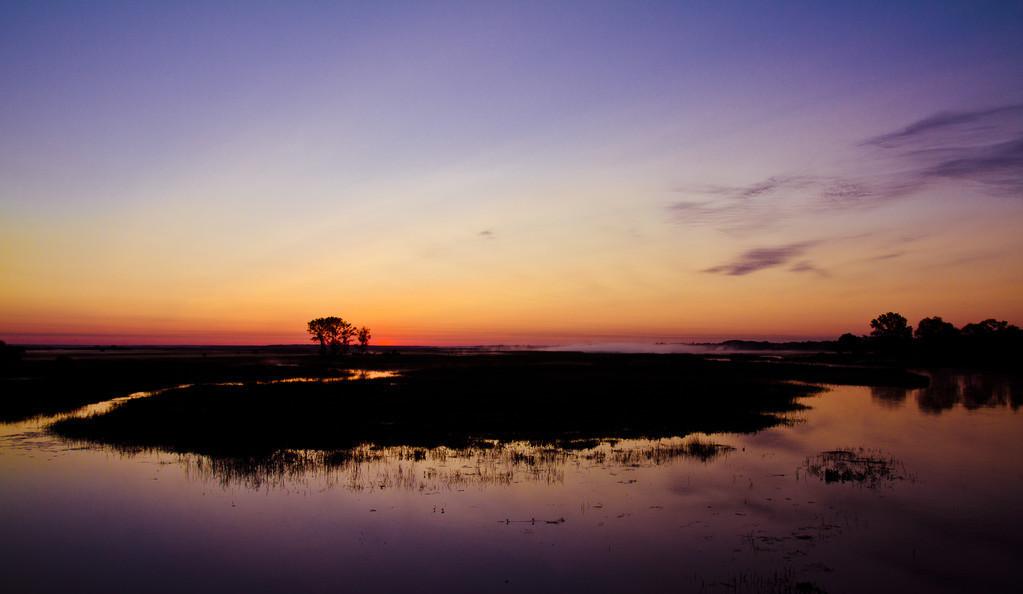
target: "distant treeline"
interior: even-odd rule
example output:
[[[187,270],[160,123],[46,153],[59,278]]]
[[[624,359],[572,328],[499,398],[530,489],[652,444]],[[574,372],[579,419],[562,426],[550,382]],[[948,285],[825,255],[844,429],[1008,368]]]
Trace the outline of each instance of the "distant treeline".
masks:
[[[883,358],[925,364],[954,365],[1000,365],[1018,363],[1023,352],[1023,330],[1005,321],[990,319],[957,327],[937,316],[924,318],[914,328],[903,315],[893,312],[887,312],[870,321],[871,333],[866,335],[844,334],[834,341],[804,341],[782,342],[731,340],[720,343],[725,347],[738,350],[765,350],[822,351]]]

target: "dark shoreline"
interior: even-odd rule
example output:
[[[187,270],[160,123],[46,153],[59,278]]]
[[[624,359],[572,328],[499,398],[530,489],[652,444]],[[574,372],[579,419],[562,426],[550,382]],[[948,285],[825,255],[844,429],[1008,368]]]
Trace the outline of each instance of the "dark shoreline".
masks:
[[[178,347],[140,349],[100,347],[31,351],[21,360],[5,365],[0,372],[0,421],[15,421],[41,415],[52,415],[82,406],[139,391],[166,388],[178,385],[223,382],[246,382],[294,377],[321,377],[336,374],[339,368],[387,369],[400,370],[446,366],[456,359],[463,363],[495,359],[519,361],[563,361],[573,359],[594,362],[652,360],[669,365],[673,361],[685,366],[700,362],[709,367],[733,366],[737,372],[766,379],[828,383],[920,387],[922,379],[897,366],[872,365],[854,361],[847,365],[811,360],[796,356],[782,358],[755,354],[717,353],[712,356],[684,354],[636,354],[477,350],[465,348],[451,349],[433,347],[411,348],[374,348],[367,354],[352,354],[337,360],[325,361],[317,357],[312,346],[297,345],[285,347]],[[729,361],[712,361],[727,354]]]
[[[123,403],[104,415],[62,420],[50,429],[67,438],[131,448],[152,448],[217,455],[263,455],[281,449],[339,449],[363,444],[461,447],[487,439],[556,443],[590,438],[680,436],[695,432],[752,432],[780,423],[780,414],[801,409],[796,399],[819,392],[823,384],[855,384],[911,388],[927,386],[927,378],[899,368],[821,365],[750,356],[735,356],[726,361],[697,355],[654,355],[553,352],[507,352],[500,355],[421,353],[355,355],[327,364],[313,356],[280,359],[221,358],[223,377],[210,379],[212,368],[199,366],[204,379],[179,382],[197,385]],[[336,377],[346,368],[398,371],[397,377],[324,383],[266,383],[267,379],[293,377]]]

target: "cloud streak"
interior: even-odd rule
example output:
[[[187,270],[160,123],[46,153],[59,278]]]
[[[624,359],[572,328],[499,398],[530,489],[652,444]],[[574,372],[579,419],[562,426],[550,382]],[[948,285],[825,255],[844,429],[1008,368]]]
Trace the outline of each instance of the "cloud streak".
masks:
[[[677,190],[695,198],[673,202],[668,208],[673,219],[682,224],[712,226],[727,232],[746,232],[766,227],[787,218],[876,206],[923,191],[935,185],[951,181],[974,183],[984,193],[1023,197],[1023,104],[1013,104],[987,109],[941,113],[921,119],[895,131],[860,142],[860,156],[869,172],[878,169],[865,164],[882,162],[886,171],[844,176],[823,176],[792,174],[779,174],[746,185],[730,186],[704,186]]]
[[[1013,195],[1023,195],[1023,135],[1011,141],[983,147],[962,150],[957,157],[944,160],[924,171],[924,175],[934,177],[960,178],[985,184],[998,193]]]
[[[1011,104],[993,108],[969,111],[943,112],[921,119],[899,130],[872,138],[863,143],[890,148],[918,143],[919,139],[934,134],[942,134],[954,129],[960,136],[965,132],[979,133],[982,137],[989,133],[988,126],[1003,120],[1023,117],[1023,104]]]
[[[894,132],[876,137],[865,142],[865,146],[875,147],[889,158],[894,158],[913,166],[905,175],[916,178],[922,183],[931,183],[943,179],[953,179],[979,183],[990,193],[1023,196],[1023,104],[1013,104],[982,110],[940,113],[918,121]]]
[[[812,273],[822,277],[829,277],[830,273],[826,270],[817,266],[810,261],[804,260],[794,264],[788,269],[792,272],[801,273]]]
[[[784,265],[805,254],[808,250],[819,242],[815,241],[806,241],[771,247],[757,248],[746,251],[730,262],[707,268],[702,272],[732,276],[742,276],[763,270]],[[803,262],[793,267],[800,269],[795,271],[802,271],[819,270],[808,262]]]
[[[710,225],[729,232],[745,232],[767,227],[781,220],[804,214],[817,214],[872,206],[882,201],[911,194],[921,187],[920,181],[909,179],[864,179],[818,176],[795,176],[791,177],[773,177],[747,186],[717,187],[702,192],[716,197],[699,200],[685,200],[672,203],[668,208],[673,218],[678,222],[691,225]]]

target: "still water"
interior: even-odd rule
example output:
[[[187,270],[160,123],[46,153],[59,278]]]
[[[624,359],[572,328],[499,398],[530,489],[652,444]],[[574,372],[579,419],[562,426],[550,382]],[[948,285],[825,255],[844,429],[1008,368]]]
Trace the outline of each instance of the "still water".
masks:
[[[713,434],[654,441],[609,440],[562,450],[525,444],[487,444],[468,450],[362,449],[338,458],[300,451],[267,463],[250,465],[156,452],[124,452],[66,443],[45,433],[46,419],[0,426],[0,590],[7,592],[297,592],[376,591],[519,592],[773,592],[810,584],[827,592],[1018,592],[1023,543],[1023,422],[1020,385],[988,376],[939,375],[927,391],[838,386],[801,402],[809,408],[790,417],[789,423],[751,435]]]

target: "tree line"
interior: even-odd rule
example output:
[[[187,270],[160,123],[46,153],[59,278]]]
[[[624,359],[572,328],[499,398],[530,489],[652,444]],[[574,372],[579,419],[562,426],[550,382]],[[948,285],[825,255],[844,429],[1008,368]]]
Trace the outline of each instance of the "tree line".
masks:
[[[849,352],[872,351],[887,355],[941,363],[970,362],[984,359],[994,362],[1011,359],[1023,352],[1023,330],[1003,320],[989,319],[957,327],[938,316],[922,318],[914,328],[903,315],[895,312],[886,312],[870,321],[871,333],[861,337],[848,332],[839,337],[837,344],[839,350]]]
[[[353,324],[338,316],[330,316],[312,319],[308,322],[307,329],[312,341],[319,343],[320,352],[322,356],[347,354],[352,344],[353,339],[357,340],[359,348],[364,353],[367,349],[372,336],[370,329],[364,326],[357,328]]]

